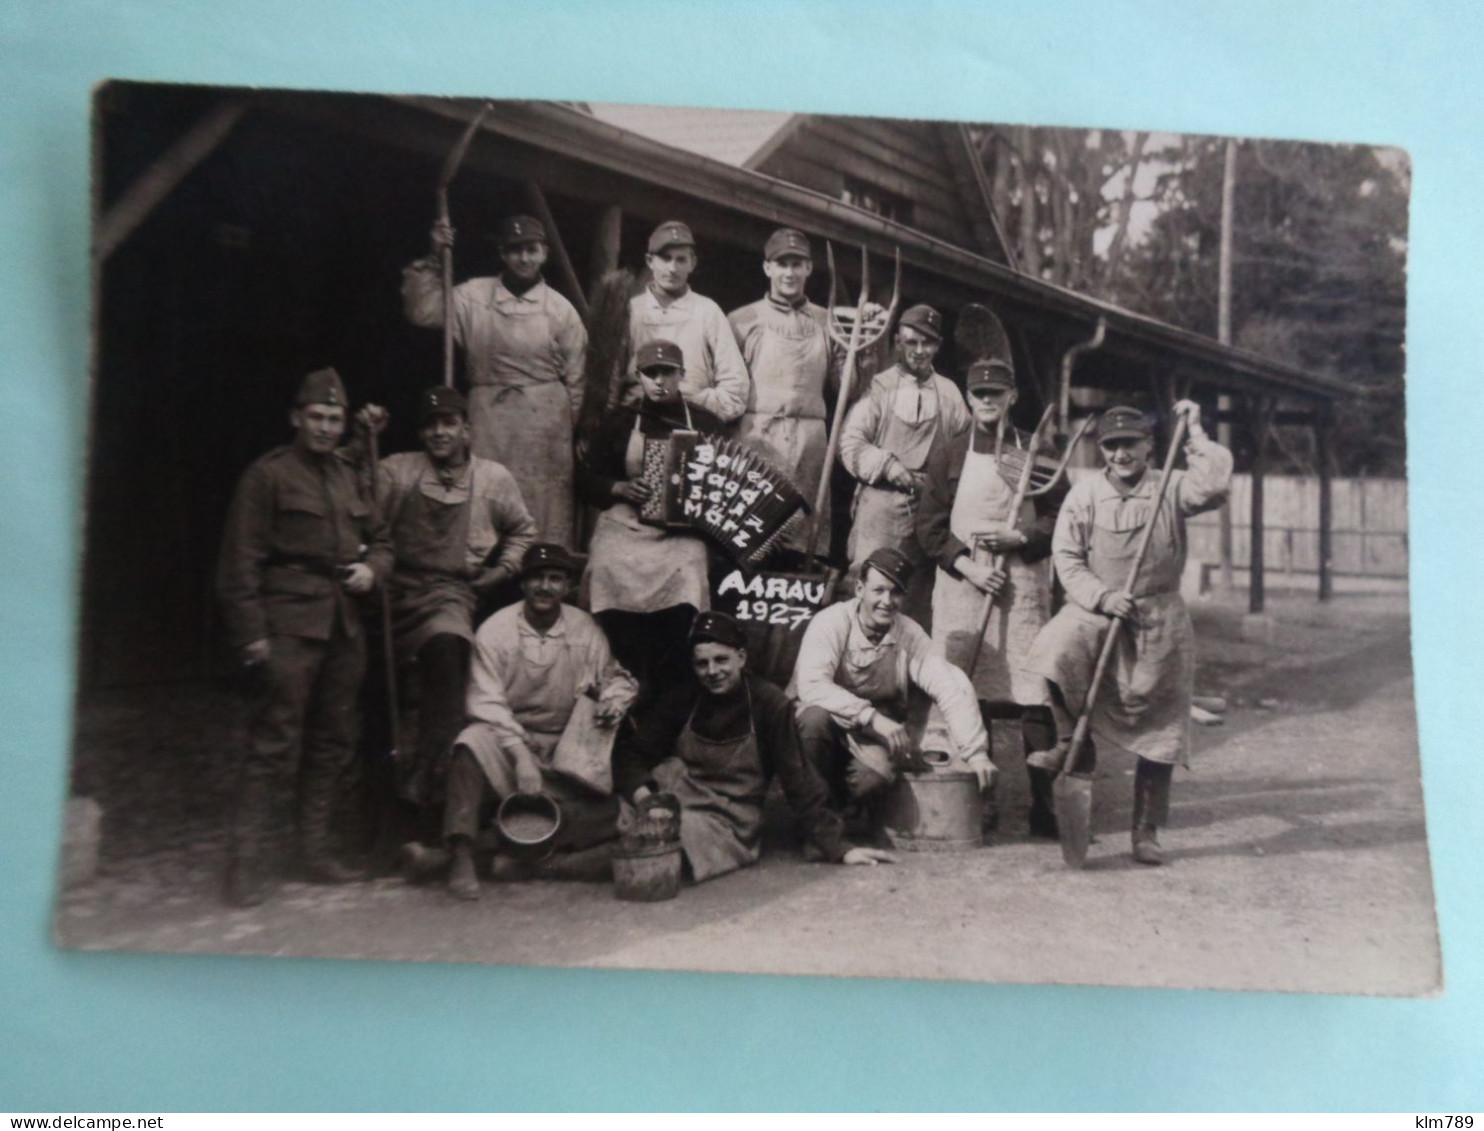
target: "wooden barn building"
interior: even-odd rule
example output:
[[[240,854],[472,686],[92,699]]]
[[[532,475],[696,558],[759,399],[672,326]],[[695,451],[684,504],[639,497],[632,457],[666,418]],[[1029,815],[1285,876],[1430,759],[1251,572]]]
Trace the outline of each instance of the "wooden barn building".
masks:
[[[400,268],[426,251],[439,169],[480,103],[429,98],[256,91],[124,83],[102,87],[97,98],[95,263],[97,295],[81,672],[84,688],[200,679],[223,664],[211,586],[222,521],[235,480],[255,456],[286,439],[288,402],[303,372],[329,364],[341,371],[355,403],[385,403],[395,415],[387,450],[415,446],[411,421],[418,392],[441,379],[440,336],[406,324],[399,296]],[[1011,332],[1018,368],[1044,402],[1091,403],[1085,389],[1153,405],[1188,391],[1213,408],[1218,394],[1235,398],[1247,436],[1262,436],[1268,419],[1314,425],[1324,446],[1331,404],[1347,387],[1031,278],[1010,267],[975,151],[963,126],[945,123],[524,102],[498,103],[475,138],[451,194],[458,278],[494,273],[499,264],[489,232],[514,211],[543,213],[556,235],[546,277],[581,309],[594,280],[616,265],[642,270],[644,239],[658,222],[674,218],[690,223],[701,245],[694,287],[729,310],[764,294],[760,249],[771,230],[786,224],[833,243],[852,295],[862,246],[869,251],[879,298],[890,288],[891,256],[900,249],[904,303],[929,302],[945,312],[950,342],[955,311],[974,301],[993,308]],[[1069,393],[1060,388],[1061,359],[1069,348],[1090,338],[1101,320],[1106,330],[1101,347],[1080,357]],[[1254,530],[1261,530],[1261,454],[1248,440],[1245,461],[1257,480]],[[809,293],[824,302],[828,278],[819,261]],[[961,380],[961,368],[946,344],[939,370]],[[1261,604],[1261,537],[1257,537],[1253,598]],[[1031,395],[1020,408],[1032,420],[1039,409]],[[1321,594],[1329,590],[1321,541]]]

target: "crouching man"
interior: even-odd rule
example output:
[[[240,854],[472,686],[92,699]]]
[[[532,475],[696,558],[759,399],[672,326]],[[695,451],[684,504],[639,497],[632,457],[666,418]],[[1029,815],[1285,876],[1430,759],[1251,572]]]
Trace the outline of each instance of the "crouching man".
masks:
[[[497,802],[513,794],[547,793],[563,810],[557,849],[575,856],[616,836],[617,801],[611,796],[611,766],[606,763],[583,775],[555,769],[552,756],[583,695],[596,700],[594,720],[599,729],[616,727],[637,694],[637,683],[613,658],[606,636],[590,615],[563,602],[580,572],[580,565],[560,544],[538,543],[525,552],[521,568],[522,602],[495,613],[477,631],[468,698],[469,722],[455,743],[448,779],[444,831],[450,854],[449,892],[457,898],[474,900],[481,894],[473,857],[482,804],[492,795]],[[602,855],[593,878],[601,878],[608,859]],[[580,873],[582,860],[568,860]]]
[[[1150,419],[1134,408],[1109,408],[1098,421],[1098,443],[1105,465],[1103,473],[1083,479],[1072,488],[1057,519],[1052,556],[1069,601],[1039,634],[1025,661],[1026,669],[1049,680],[1060,742],[1054,748],[1028,757],[1028,766],[1057,772],[1065,761],[1078,714],[1082,711],[1105,634],[1114,618],[1124,622],[1092,714],[1090,739],[1078,756],[1077,770],[1092,769],[1093,739],[1136,756],[1131,853],[1140,864],[1163,864],[1156,829],[1167,822],[1173,766],[1188,764],[1195,653],[1194,629],[1179,589],[1186,558],[1188,517],[1219,507],[1227,496],[1233,463],[1230,451],[1205,436],[1197,404],[1183,399],[1174,408],[1190,422],[1185,447],[1188,471],[1174,471],[1155,516],[1160,473],[1149,469],[1154,444]],[[1142,532],[1153,516],[1157,524],[1131,597],[1123,592]]]
[[[892,854],[846,843],[841,815],[830,805],[827,787],[800,753],[792,706],[779,687],[746,671],[745,635],[737,621],[724,613],[708,612],[697,615],[689,639],[698,686],[671,688],[620,741],[615,756],[615,788],[637,804],[654,791],[672,794],[680,801],[680,845],[689,874],[698,883],[755,863],[759,860],[764,803],[772,775],[777,774],[805,842],[805,853],[813,859],[857,865],[894,862]]]
[[[794,676],[793,693],[799,707],[798,722],[803,753],[838,796],[861,800],[893,782],[899,770],[918,763],[913,729],[907,725],[909,697],[915,692],[925,695],[941,712],[955,750],[949,752],[949,768],[972,770],[983,793],[991,790],[996,771],[989,758],[988,736],[967,676],[943,657],[920,626],[898,612],[912,579],[912,563],[903,552],[889,546],[874,550],[863,562],[855,599],[829,607],[816,616],[805,631]]]

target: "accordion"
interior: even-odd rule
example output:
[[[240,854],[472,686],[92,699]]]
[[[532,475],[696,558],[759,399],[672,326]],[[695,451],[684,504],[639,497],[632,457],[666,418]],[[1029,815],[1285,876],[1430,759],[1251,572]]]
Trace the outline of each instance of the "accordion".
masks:
[[[666,438],[646,438],[641,479],[652,487],[651,499],[640,509],[640,520],[651,525],[697,531],[711,539],[737,563],[750,570],[758,569],[781,539],[791,519],[809,506],[794,484],[766,458],[730,439],[679,429]]]

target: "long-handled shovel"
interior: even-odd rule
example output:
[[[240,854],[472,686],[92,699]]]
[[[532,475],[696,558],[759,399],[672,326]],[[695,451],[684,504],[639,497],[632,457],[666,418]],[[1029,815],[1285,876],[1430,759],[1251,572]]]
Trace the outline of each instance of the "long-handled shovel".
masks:
[[[493,104],[486,101],[448,155],[441,172],[437,190],[438,219],[446,228],[451,226],[448,196],[448,190],[460,166],[473,137],[486,117],[493,110]],[[454,385],[453,293],[453,258],[452,247],[445,244],[440,249],[440,257],[443,309],[444,383],[448,388]]]
[[[1110,624],[1060,773],[1052,786],[1063,857],[1068,866],[1080,868],[1084,865],[1091,832],[1092,772],[1073,772],[1080,752],[1087,738],[1099,690],[1122,627],[1121,619],[1110,617]],[[1122,594],[1129,597],[1134,595],[1138,574],[1152,538],[1169,482],[1174,463],[1188,426],[1188,418],[1181,413],[1171,439],[1151,513],[1142,531]]]

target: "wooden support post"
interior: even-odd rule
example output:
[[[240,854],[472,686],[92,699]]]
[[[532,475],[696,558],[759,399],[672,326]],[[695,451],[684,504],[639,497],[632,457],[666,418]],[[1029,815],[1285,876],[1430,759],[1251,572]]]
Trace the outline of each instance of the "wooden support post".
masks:
[[[1332,559],[1332,460],[1332,414],[1327,405],[1320,412],[1314,425],[1318,471],[1319,498],[1318,503],[1318,600],[1329,601],[1333,594]]]
[[[101,218],[96,228],[93,255],[98,262],[104,262],[191,171],[216,148],[249,107],[250,99],[236,98],[222,102],[197,121],[137,178]]]
[[[557,269],[571,293],[571,300],[585,324],[589,320],[590,312],[585,293],[580,283],[543,191],[538,183],[529,179],[525,185],[530,204],[545,228],[552,257],[556,263]]]
[[[1250,479],[1251,483],[1250,516],[1249,613],[1262,613],[1265,607],[1264,566],[1264,477],[1266,466],[1267,436],[1271,414],[1271,402],[1266,398],[1256,397],[1249,400],[1249,420],[1254,443]]]
[[[612,204],[605,209],[600,218],[594,238],[589,275],[589,292],[595,294],[604,276],[618,267],[621,247],[622,207],[618,204]]]
[[[1234,559],[1234,537],[1230,500],[1222,505],[1218,512],[1219,532],[1219,562],[1218,585],[1221,592],[1230,593],[1235,589],[1233,565]],[[1229,418],[1232,413],[1233,399],[1230,395],[1218,395],[1216,442],[1230,451],[1232,447],[1232,426]]]

